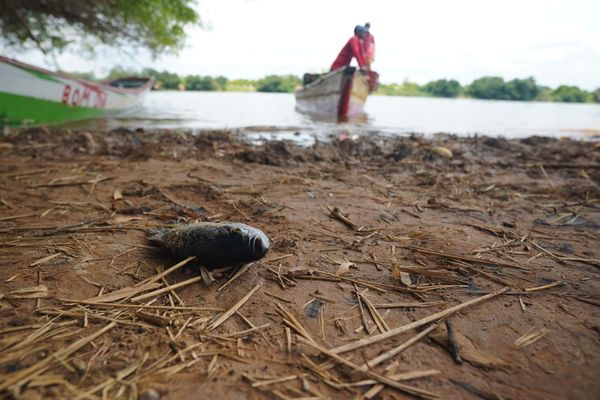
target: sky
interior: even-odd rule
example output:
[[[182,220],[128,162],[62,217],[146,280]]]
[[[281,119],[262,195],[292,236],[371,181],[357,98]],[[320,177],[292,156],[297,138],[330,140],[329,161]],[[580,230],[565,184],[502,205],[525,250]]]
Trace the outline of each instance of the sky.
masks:
[[[72,71],[92,71],[101,76],[116,65],[137,69],[148,67],[184,74],[223,75],[231,79],[240,78],[256,79],[269,74],[297,74],[325,71],[352,33],[355,25],[369,21],[376,43],[376,58],[373,68],[379,72],[382,83],[416,82],[421,84],[441,78],[456,79],[465,85],[480,77],[494,75],[509,79],[533,76],[539,84],[555,87],[562,84],[576,85],[589,90],[600,87],[600,0],[504,0],[500,1],[448,0],[368,0],[197,0],[204,28],[190,28],[186,47],[178,56],[166,55],[153,60],[144,51],[128,51],[101,50],[94,61],[75,53],[62,54],[57,58],[60,69]],[[9,52],[4,49],[3,53],[18,60],[53,69],[55,65],[37,51]]]

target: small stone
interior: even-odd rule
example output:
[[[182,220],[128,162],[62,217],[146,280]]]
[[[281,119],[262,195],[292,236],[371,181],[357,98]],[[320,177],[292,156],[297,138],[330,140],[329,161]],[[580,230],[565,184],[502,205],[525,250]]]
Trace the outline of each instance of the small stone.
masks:
[[[141,400],[158,400],[160,399],[160,395],[157,391],[153,389],[149,389],[141,394],[139,398]]]
[[[321,307],[323,303],[318,299],[316,299],[310,303],[306,310],[306,313],[309,318],[316,318],[319,314]]]

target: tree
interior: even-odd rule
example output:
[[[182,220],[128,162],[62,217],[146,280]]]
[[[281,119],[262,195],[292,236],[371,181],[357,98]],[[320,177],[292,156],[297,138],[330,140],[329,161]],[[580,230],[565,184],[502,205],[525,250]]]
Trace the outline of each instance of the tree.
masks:
[[[145,68],[147,69],[142,70],[141,75],[151,77],[155,80],[155,89],[173,90],[177,90],[182,80],[177,74],[167,72],[167,71],[160,72],[149,68]]]
[[[227,78],[220,76],[216,77],[206,76],[191,75],[186,77],[185,78],[185,86],[186,90],[205,91],[224,91],[227,84]]]
[[[385,95],[400,96],[406,96],[415,97],[428,96],[428,93],[424,91],[422,87],[416,83],[405,81],[401,84],[380,84],[377,93]]]
[[[216,76],[218,77],[214,78],[217,88],[217,90],[221,91],[225,91],[227,87],[228,82],[228,78],[227,78],[223,76]]]
[[[61,51],[72,44],[82,44],[93,53],[94,46],[100,43],[116,46],[122,46],[126,44],[149,49],[153,55],[168,51],[175,52],[182,47],[185,38],[184,27],[199,23],[199,16],[191,6],[195,0],[96,0],[92,1],[72,0],[0,0],[0,31],[2,35],[0,42],[16,49],[38,48],[45,53],[56,50]]]
[[[586,92],[575,86],[561,85],[556,89],[552,91],[551,96],[552,101],[565,102],[581,103],[585,102],[589,100],[589,94]]]
[[[455,80],[440,79],[440,80],[430,82],[426,84],[423,88],[424,90],[434,96],[439,97],[446,97],[450,98],[458,96],[461,90],[461,86],[459,82]]]
[[[592,93],[595,102],[600,103],[600,88],[597,89],[592,92]]]
[[[109,73],[104,79],[107,80],[112,80],[139,75],[139,72],[134,70],[124,68],[124,67],[118,65],[112,68]]]
[[[530,101],[536,98],[540,92],[540,89],[536,83],[534,77],[530,77],[526,79],[514,79],[506,83],[505,88],[505,95],[507,99],[511,100]]]
[[[225,90],[227,91],[250,92],[256,91],[255,81],[244,79],[236,79],[234,80],[229,80],[226,85]]]
[[[196,75],[190,75],[185,78],[185,86],[186,90],[197,91],[213,91],[217,90],[217,86],[212,78],[207,76],[204,77]]]
[[[293,92],[297,86],[301,85],[301,80],[297,76],[291,75],[282,76],[274,75],[270,75],[260,79],[257,83],[257,91],[262,92]]]
[[[474,98],[485,99],[508,99],[503,78],[499,77],[482,77],[472,82],[467,89],[467,93]]]

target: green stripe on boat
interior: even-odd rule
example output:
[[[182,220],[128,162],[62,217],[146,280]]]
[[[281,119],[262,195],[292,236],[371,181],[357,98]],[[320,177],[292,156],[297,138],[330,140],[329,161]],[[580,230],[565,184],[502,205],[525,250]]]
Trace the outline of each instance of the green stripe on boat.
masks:
[[[76,107],[56,102],[0,92],[0,104],[3,104],[5,109],[0,112],[0,126],[28,125],[47,124],[97,117],[114,112],[115,110],[85,107]]]

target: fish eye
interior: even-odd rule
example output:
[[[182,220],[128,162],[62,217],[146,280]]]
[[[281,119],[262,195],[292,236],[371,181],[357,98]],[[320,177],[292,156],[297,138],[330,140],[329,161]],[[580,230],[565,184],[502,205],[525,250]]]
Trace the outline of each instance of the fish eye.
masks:
[[[231,229],[231,232],[234,233],[240,234],[242,233],[242,229],[238,227],[235,227]]]

